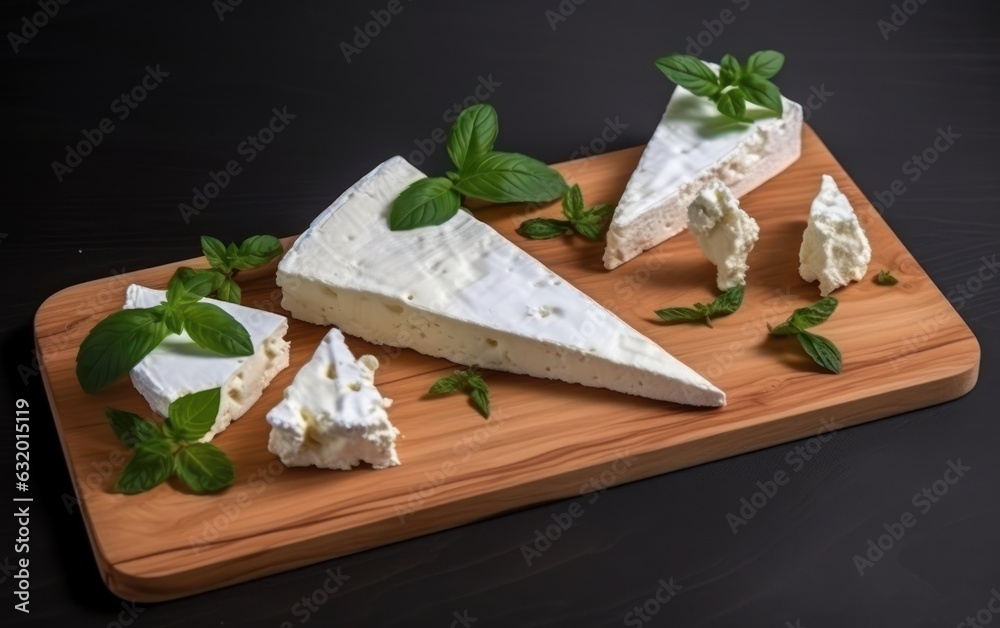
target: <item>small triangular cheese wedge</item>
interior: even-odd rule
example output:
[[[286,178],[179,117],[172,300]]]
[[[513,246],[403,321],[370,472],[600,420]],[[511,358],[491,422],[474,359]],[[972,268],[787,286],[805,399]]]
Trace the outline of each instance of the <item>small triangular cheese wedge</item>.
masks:
[[[613,269],[685,229],[687,225],[689,206],[699,192],[713,179],[719,179],[728,186],[736,197],[741,197],[776,175],[797,160],[801,152],[802,107],[783,97],[783,114],[780,118],[756,105],[747,104],[747,116],[756,120],[753,124],[735,122],[721,115],[713,102],[678,85],[616,208],[608,232],[604,261],[606,268]]]
[[[846,196],[841,192],[833,178],[823,174],[820,191],[812,204],[800,251],[800,275],[807,282],[819,281],[820,294],[825,297],[838,288],[846,285],[852,281],[860,281],[865,275],[872,256],[870,244],[854,210]]]
[[[184,395],[218,387],[222,389],[220,408],[214,425],[201,441],[206,443],[246,412],[259,398],[274,376],[289,365],[289,344],[284,338],[289,323],[285,317],[273,313],[212,299],[204,299],[228,312],[247,329],[255,350],[251,357],[226,357],[198,347],[186,333],[168,336],[130,372],[133,384],[155,412],[166,418],[170,403]],[[131,284],[127,289],[125,309],[155,307],[166,300],[166,292]]]
[[[400,464],[395,447],[398,430],[391,425],[386,412],[392,400],[383,398],[374,385],[374,374],[379,362],[374,356],[365,355],[356,360],[348,347],[340,330],[332,329],[325,337],[308,363],[299,371],[290,387],[285,390],[284,400],[267,414],[267,421],[272,427],[267,448],[287,466],[316,466],[321,468],[349,470],[365,461],[378,470]]]
[[[346,333],[375,343],[407,348],[462,364],[577,383],[655,399],[702,406],[724,406],[724,393],[478,219],[462,210],[443,225],[391,232],[387,223],[392,202],[406,187],[425,175],[398,156],[385,162],[348,190],[314,221],[280,262],[276,281],[283,291],[282,306],[296,318],[318,324],[338,326]]]

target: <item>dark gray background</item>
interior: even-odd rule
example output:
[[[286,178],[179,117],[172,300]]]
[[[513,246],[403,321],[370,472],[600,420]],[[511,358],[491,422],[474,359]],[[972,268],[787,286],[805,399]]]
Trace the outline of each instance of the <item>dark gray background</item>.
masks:
[[[608,149],[636,146],[648,138],[672,88],[650,63],[658,56],[684,47],[727,7],[737,17],[705,48],[705,58],[775,47],[789,59],[777,81],[787,96],[805,103],[813,88],[832,93],[808,120],[871,199],[901,178],[908,188],[885,213],[887,220],[945,294],[963,285],[979,289],[955,303],[982,343],[982,372],[978,388],[955,402],[837,433],[736,536],[725,517],[777,470],[788,469],[789,444],[605,491],[531,567],[520,551],[571,502],[555,503],[177,602],[142,606],[134,626],[300,625],[292,605],[324,584],[326,569],[339,569],[351,580],[309,620],[316,625],[452,625],[464,611],[480,626],[545,625],[622,625],[631,609],[654,596],[660,579],[671,579],[683,589],[651,619],[650,626],[956,626],[985,606],[1000,579],[997,351],[1000,344],[1000,279],[977,284],[973,277],[1000,249],[996,160],[1000,77],[995,0],[909,0],[912,16],[886,39],[877,24],[894,12],[889,0],[695,2],[562,0],[569,17],[552,28],[545,11],[559,11],[560,1],[411,2],[348,64],[338,46],[387,2],[242,3],[220,21],[212,2],[75,2],[64,6],[16,55],[9,45],[2,54],[6,166],[0,227],[5,300],[0,311],[4,416],[10,418],[14,398],[27,397],[33,409],[32,625],[114,626],[122,607],[99,580],[79,514],[67,512],[59,498],[72,490],[39,377],[32,372],[32,315],[45,297],[75,283],[194,256],[200,233],[238,240],[253,233],[295,234],[357,177],[391,154],[408,154],[443,123],[442,112],[471,94],[482,76],[500,83],[488,100],[501,112],[501,145],[552,162],[568,159],[616,117],[628,126]],[[237,154],[237,145],[283,105],[298,117],[188,226],[177,207]],[[50,165],[110,112],[111,101],[140,81],[147,65],[159,64],[170,76],[60,184]],[[912,495],[942,477],[950,459],[973,468],[861,578],[851,558],[912,506]],[[915,182],[903,165],[948,126],[962,137]],[[39,11],[35,2],[5,3],[3,33],[21,29],[20,18]],[[2,616],[21,626],[26,618],[13,612],[10,575],[2,571]],[[1,518],[0,563],[12,554],[12,519]],[[10,420],[0,428],[3,468],[13,463]],[[440,147],[424,167],[444,166]]]

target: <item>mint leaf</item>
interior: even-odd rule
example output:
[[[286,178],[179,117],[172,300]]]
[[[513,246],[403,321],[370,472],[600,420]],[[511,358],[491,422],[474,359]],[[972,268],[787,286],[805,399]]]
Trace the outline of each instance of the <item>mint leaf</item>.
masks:
[[[474,366],[462,371],[455,370],[453,375],[443,377],[436,381],[429,390],[429,394],[445,394],[455,392],[463,392],[468,394],[472,403],[484,418],[488,418],[490,413],[489,387],[480,374],[476,371]]]
[[[717,107],[719,112],[728,117],[741,122],[753,122],[747,118],[746,113],[745,94],[739,88],[735,88],[722,93],[717,100]]]
[[[531,239],[541,240],[554,238],[568,233],[572,229],[572,224],[568,221],[544,218],[534,218],[523,221],[516,230],[519,235]]]
[[[614,210],[614,206],[607,204],[599,204],[588,210],[581,212],[576,219],[572,221],[573,229],[583,236],[593,240],[597,240],[601,238],[601,233],[605,227]]]
[[[770,78],[777,74],[783,66],[785,60],[785,56],[779,52],[771,50],[767,50],[757,52],[751,55],[747,63],[747,72],[766,79]]]
[[[453,163],[461,171],[467,162],[474,160],[493,150],[493,146],[498,134],[498,117],[496,111],[490,104],[478,104],[470,107],[461,112],[449,131],[446,148]]]
[[[157,346],[170,333],[163,320],[164,308],[159,306],[153,308],[124,310],[113,313],[98,323],[89,333],[82,343],[77,354],[76,375],[83,389],[89,393],[95,393],[105,388],[127,373]]]
[[[185,330],[194,342],[201,347],[226,356],[249,356],[254,354],[254,346],[247,330],[236,319],[216,305],[204,302],[197,302],[185,306],[183,313]]]
[[[521,202],[547,202],[563,196],[567,186],[561,174],[539,161],[517,153],[490,152],[466,163],[460,177],[454,184],[456,190],[465,195],[496,203]]]
[[[676,307],[657,310],[653,312],[665,322],[681,322],[704,321],[709,327],[713,327],[712,318],[729,315],[737,311],[742,303],[746,286],[738,285],[721,294],[709,304],[696,303],[693,307]]]
[[[875,283],[882,286],[890,286],[898,284],[898,280],[892,275],[891,271],[884,270],[879,272],[875,279]]]
[[[137,494],[151,489],[167,480],[174,471],[173,445],[165,439],[152,439],[139,443],[135,448],[133,457],[125,467],[117,480],[114,488],[116,492],[127,494]]]
[[[755,74],[748,74],[740,77],[740,81],[741,90],[745,96],[746,100],[764,108],[772,111],[779,115],[783,114],[783,105],[780,93],[776,85],[767,79]]]
[[[806,331],[802,331],[795,335],[807,353],[816,363],[834,373],[840,373],[842,368],[842,358],[840,352],[832,342],[821,336]]]
[[[235,474],[232,463],[224,452],[214,445],[207,443],[195,443],[184,446],[176,455],[175,466],[177,476],[196,493],[205,493],[214,492],[231,485],[235,482]]]
[[[264,235],[257,235],[246,239],[239,247],[235,258],[230,258],[231,265],[238,270],[247,270],[261,266],[280,256],[284,252],[280,240],[272,236]]]
[[[797,309],[792,314],[786,321],[770,330],[771,335],[795,335],[808,328],[819,324],[827,320],[837,308],[838,302],[835,297],[829,296],[809,306]]]
[[[567,190],[563,197],[562,204],[564,215],[571,220],[577,219],[585,210],[585,205],[581,188],[579,184],[575,184]]]
[[[448,178],[422,178],[416,181],[405,189],[393,203],[389,219],[391,230],[397,231],[442,224],[454,216],[459,209],[461,197],[453,188],[453,184]]]
[[[215,298],[221,301],[237,304],[241,303],[241,289],[238,283],[234,280],[225,276],[223,280],[217,288]]]
[[[204,436],[214,424],[218,414],[221,402],[221,388],[214,388],[186,395],[177,399],[170,404],[165,425],[171,437],[180,442],[195,442]]]
[[[228,257],[226,247],[222,242],[215,238],[208,236],[201,236],[201,245],[203,252],[209,263],[212,267],[226,273],[230,272],[232,269],[228,262]]]
[[[109,425],[120,441],[130,449],[134,449],[139,443],[151,440],[163,438],[159,426],[155,423],[132,413],[108,407],[105,412]]]
[[[713,97],[719,90],[719,79],[711,68],[695,57],[682,54],[673,54],[656,60],[655,64],[670,80],[696,95],[701,96]]]

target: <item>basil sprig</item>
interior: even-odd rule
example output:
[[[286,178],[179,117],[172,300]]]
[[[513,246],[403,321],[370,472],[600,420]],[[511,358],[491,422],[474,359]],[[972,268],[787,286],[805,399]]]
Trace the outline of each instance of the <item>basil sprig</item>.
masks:
[[[115,491],[127,494],[136,494],[150,490],[175,475],[196,493],[215,492],[232,484],[236,479],[231,461],[224,452],[213,444],[196,442],[214,425],[221,402],[221,389],[216,388],[182,396],[170,404],[163,426],[134,414],[108,407],[106,413],[109,425],[119,439],[134,452],[115,484]]]
[[[253,269],[265,265],[282,254],[284,250],[279,240],[272,236],[252,236],[238,246],[233,242],[227,246],[217,239],[209,236],[201,236],[201,245],[203,252],[211,267],[210,269],[189,270],[190,274],[201,276],[203,280],[211,282],[212,287],[207,296],[223,301],[237,304],[241,303],[241,289],[235,278],[240,271]]]
[[[580,187],[576,183],[566,193],[563,197],[562,204],[563,214],[567,220],[543,218],[532,218],[521,223],[517,229],[517,233],[529,239],[551,239],[573,231],[591,240],[598,240],[614,209],[613,205],[605,204],[599,204],[587,210]]]
[[[727,53],[721,60],[718,73],[711,67],[694,56],[682,54],[673,54],[657,59],[654,63],[670,80],[698,96],[706,97],[713,101],[721,114],[741,122],[753,122],[746,114],[746,103],[749,102],[771,111],[780,116],[784,112],[780,91],[770,79],[780,71],[786,59],[782,53],[771,50],[755,52],[744,64],[740,64],[736,58]]]
[[[745,285],[738,285],[724,292],[708,304],[697,303],[690,307],[675,307],[658,310],[653,312],[665,322],[705,322],[709,327],[713,327],[712,318],[731,314],[738,310],[743,301]]]
[[[245,327],[229,314],[216,305],[200,301],[209,293],[213,284],[204,274],[193,273],[190,269],[181,268],[171,278],[164,303],[153,307],[125,310],[111,314],[96,325],[81,344],[77,356],[76,373],[82,388],[89,393],[95,393],[109,386],[135,366],[170,334],[179,334],[185,331],[198,346],[225,356],[248,356],[254,353],[253,343]]]
[[[443,377],[437,380],[429,390],[429,394],[445,394],[455,392],[463,392],[469,395],[473,404],[481,415],[485,418],[489,418],[490,410],[489,388],[482,376],[477,372],[473,366],[463,371],[457,370],[451,375]]]
[[[829,339],[804,330],[826,321],[834,312],[838,304],[837,298],[828,296],[814,304],[803,308],[796,309],[786,321],[773,328],[768,323],[768,328],[771,334],[777,336],[794,335],[808,355],[813,359],[815,363],[834,373],[840,373],[842,369],[842,357],[838,348]]]
[[[420,179],[406,188],[393,203],[389,218],[390,229],[397,231],[442,224],[454,216],[459,209],[463,195],[497,203],[524,202],[549,202],[563,195],[567,186],[562,176],[541,162],[521,154],[493,151],[498,131],[498,119],[495,109],[487,104],[478,104],[464,110],[458,117],[449,132],[446,149],[457,170],[447,172],[445,176]]]

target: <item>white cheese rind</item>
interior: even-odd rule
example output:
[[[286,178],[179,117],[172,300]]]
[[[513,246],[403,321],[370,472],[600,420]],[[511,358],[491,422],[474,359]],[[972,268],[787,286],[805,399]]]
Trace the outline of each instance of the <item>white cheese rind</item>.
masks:
[[[399,431],[393,427],[386,412],[392,400],[383,398],[374,385],[374,372],[379,362],[374,356],[366,355],[356,360],[348,347],[340,330],[332,329],[322,341],[309,362],[301,369],[285,392],[283,401],[268,413],[267,420],[272,427],[267,450],[279,457],[286,466],[313,466],[330,469],[349,470],[365,461],[378,470],[400,464],[394,444]]]
[[[719,180],[712,180],[696,197],[689,207],[689,226],[703,253],[717,268],[717,287],[723,291],[746,283],[746,273],[749,268],[747,259],[759,236],[759,225],[741,207],[731,189]]]
[[[275,375],[289,365],[289,344],[284,338],[288,324],[286,317],[264,311],[212,299],[204,299],[229,313],[247,329],[255,350],[251,357],[226,357],[198,347],[186,333],[169,336],[129,372],[133,384],[155,412],[166,418],[170,403],[185,395],[218,387],[222,389],[219,413],[213,426],[200,442],[207,442],[246,412],[260,397]],[[165,292],[132,284],[127,288],[125,309],[154,307],[165,300]]]
[[[404,188],[425,175],[398,156],[385,162],[351,188],[316,219],[279,264],[277,282],[284,294],[282,305],[296,318],[318,324],[331,324],[374,343],[407,348],[462,364],[584,384],[657,399],[704,406],[724,406],[725,394],[475,217],[463,211],[441,226],[391,232],[386,221],[392,202]]]
[[[713,179],[719,179],[731,188],[735,196],[741,197],[781,172],[799,158],[801,150],[802,107],[783,97],[783,115],[779,117],[749,103],[747,116],[757,119],[753,124],[738,123],[723,117],[709,99],[696,96],[678,85],[616,208],[608,233],[604,261],[606,268],[613,269],[685,229],[687,225],[687,210],[696,195]]]
[[[853,208],[845,195],[840,191],[832,177],[824,174],[820,191],[812,204],[800,251],[800,275],[807,282],[819,280],[819,288],[823,297],[852,281],[860,281],[865,276],[872,255],[870,244]]]

